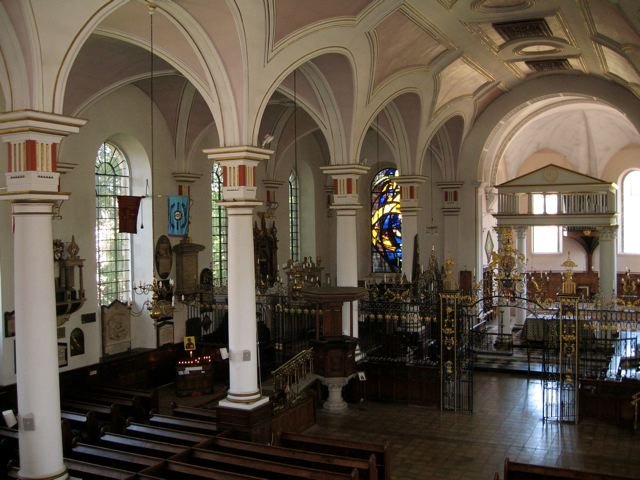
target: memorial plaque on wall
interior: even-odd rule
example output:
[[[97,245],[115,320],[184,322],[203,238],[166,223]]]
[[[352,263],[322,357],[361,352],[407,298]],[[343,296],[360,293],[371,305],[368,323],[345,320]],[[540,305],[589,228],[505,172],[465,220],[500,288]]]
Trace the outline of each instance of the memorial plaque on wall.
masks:
[[[75,328],[70,335],[70,355],[72,356],[81,355],[85,353],[85,346],[84,335],[83,331],[79,328]]]
[[[168,344],[174,344],[174,326],[173,322],[164,322],[158,324],[158,328],[157,332],[158,338],[158,347]]]
[[[179,297],[184,295],[189,296],[193,295],[199,291],[198,253],[206,248],[202,245],[196,244],[186,241],[182,241],[172,249],[175,255],[176,274],[175,295]]]
[[[131,337],[130,310],[128,306],[117,299],[108,306],[102,306],[101,308],[103,355],[107,356],[127,351],[131,349]]]

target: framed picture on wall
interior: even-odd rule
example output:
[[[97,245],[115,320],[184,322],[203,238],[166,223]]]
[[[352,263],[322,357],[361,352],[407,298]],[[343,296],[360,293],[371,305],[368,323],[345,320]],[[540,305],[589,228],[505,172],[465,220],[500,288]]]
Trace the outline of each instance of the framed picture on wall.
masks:
[[[9,312],[4,312],[4,336],[7,338],[14,337],[15,335],[15,311]]]
[[[58,343],[58,359],[59,367],[64,367],[68,365],[68,351],[67,344],[65,343]]]

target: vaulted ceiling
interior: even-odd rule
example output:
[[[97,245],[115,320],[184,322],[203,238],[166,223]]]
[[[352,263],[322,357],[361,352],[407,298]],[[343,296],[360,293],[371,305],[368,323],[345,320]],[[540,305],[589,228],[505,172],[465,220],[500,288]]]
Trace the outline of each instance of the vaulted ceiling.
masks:
[[[566,93],[572,90],[571,80],[577,76],[594,77],[620,86],[640,98],[640,1],[630,0],[228,0],[157,0],[159,14],[154,14],[154,99],[173,132],[177,132],[181,115],[189,115],[186,136],[193,140],[201,130],[215,124],[224,143],[251,137],[255,144],[264,133],[287,130],[277,124],[291,120],[285,113],[294,94],[302,110],[325,137],[334,162],[353,162],[365,135],[381,111],[385,119],[385,137],[418,171],[434,133],[455,115],[463,119],[465,136],[492,102],[532,80],[543,80],[548,76],[567,75]],[[143,1],[131,0],[104,18],[81,48],[71,69],[64,96],[64,114],[81,115],[85,106],[124,85],[132,84],[149,93],[149,17]],[[544,116],[529,119],[532,128],[518,131],[517,148],[529,152],[536,146],[568,150],[588,140],[591,146],[586,155],[603,156],[625,143],[640,143],[638,133],[622,111],[596,102],[574,102],[573,108],[546,110]],[[293,89],[292,70],[298,69],[297,86]],[[193,92],[185,95],[188,84]]]

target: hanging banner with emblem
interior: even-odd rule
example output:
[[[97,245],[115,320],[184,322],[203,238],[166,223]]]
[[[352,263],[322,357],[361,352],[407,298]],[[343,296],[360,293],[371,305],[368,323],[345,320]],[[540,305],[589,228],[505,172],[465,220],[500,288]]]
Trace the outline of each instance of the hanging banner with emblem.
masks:
[[[189,214],[189,197],[182,195],[172,195],[168,197],[168,235],[173,236],[188,236]]]

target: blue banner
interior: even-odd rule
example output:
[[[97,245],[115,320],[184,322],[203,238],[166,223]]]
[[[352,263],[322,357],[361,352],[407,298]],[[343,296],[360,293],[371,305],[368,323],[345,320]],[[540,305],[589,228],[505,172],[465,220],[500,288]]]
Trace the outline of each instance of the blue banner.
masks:
[[[189,197],[181,195],[172,195],[168,197],[168,235],[173,236],[188,236],[189,218]]]

